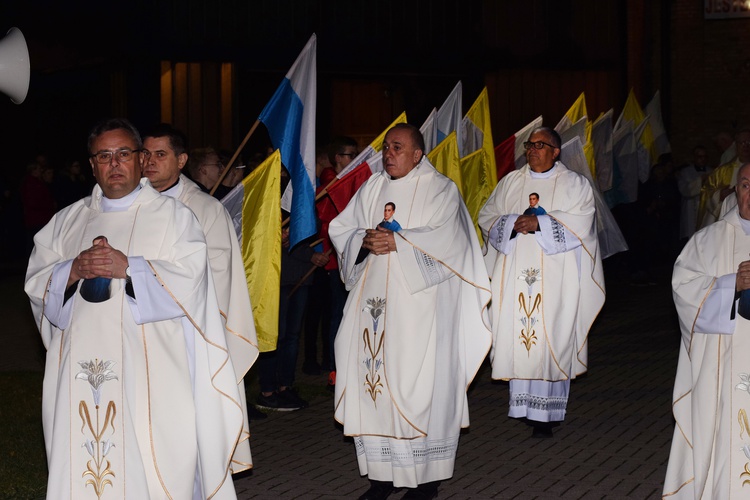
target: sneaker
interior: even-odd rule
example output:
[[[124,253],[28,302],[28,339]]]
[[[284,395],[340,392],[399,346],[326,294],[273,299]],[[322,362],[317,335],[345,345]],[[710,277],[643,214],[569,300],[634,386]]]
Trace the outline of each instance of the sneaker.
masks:
[[[267,418],[267,415],[259,410],[253,405],[248,405],[247,408],[248,416],[248,420],[252,422],[253,421],[259,420]]]
[[[298,409],[307,408],[309,405],[309,403],[301,398],[299,396],[295,390],[291,388],[288,388],[283,390],[276,393],[279,401],[284,405],[289,408],[294,407],[293,409]]]
[[[256,405],[258,408],[282,411],[295,411],[303,407],[297,404],[293,404],[285,399],[282,399],[280,393],[275,392],[267,397],[261,393],[260,393],[256,399]]]

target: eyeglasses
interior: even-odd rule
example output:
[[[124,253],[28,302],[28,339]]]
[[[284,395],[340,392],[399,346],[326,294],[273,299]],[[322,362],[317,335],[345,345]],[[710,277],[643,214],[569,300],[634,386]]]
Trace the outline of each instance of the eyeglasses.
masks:
[[[359,154],[357,153],[337,153],[337,155],[350,157],[353,158],[357,156]]]
[[[127,162],[133,159],[133,154],[141,152],[143,150],[134,150],[127,148],[122,148],[113,151],[105,150],[99,151],[91,155],[90,158],[94,158],[98,164],[107,164],[111,163],[112,159],[116,157],[119,162]]]
[[[532,148],[539,150],[539,149],[543,149],[544,146],[547,146],[553,149],[557,147],[550,144],[540,141],[532,142],[528,141],[523,143],[524,150],[528,150]]]
[[[225,166],[221,163],[205,163],[201,165],[204,166],[214,166],[220,169],[223,169],[224,167]]]
[[[737,145],[741,147],[746,147],[750,146],[750,141],[739,141],[738,140]]]

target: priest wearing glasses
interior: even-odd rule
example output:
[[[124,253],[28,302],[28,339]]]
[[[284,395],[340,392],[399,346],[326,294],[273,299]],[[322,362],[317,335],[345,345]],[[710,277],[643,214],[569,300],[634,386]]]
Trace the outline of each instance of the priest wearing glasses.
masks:
[[[90,161],[97,184],[90,196],[61,210],[34,238],[35,246],[29,262],[25,287],[47,352],[43,391],[43,424],[49,472],[46,497],[58,500],[100,498],[236,499],[231,476],[231,458],[244,429],[241,398],[227,344],[208,260],[204,233],[192,212],[177,200],[159,194],[141,174],[144,155],[140,134],[126,119],[108,119],[95,126],[88,139]]]
[[[509,380],[509,417],[521,419],[533,427],[532,437],[552,437],[552,428],[565,419],[571,380],[587,371],[587,338],[589,330],[604,303],[605,293],[601,259],[595,223],[595,205],[591,184],[582,176],[570,170],[559,160],[561,141],[559,134],[551,128],[542,127],[534,130],[525,144],[527,164],[501,179],[479,214],[479,223],[484,235],[486,260],[492,280],[491,314],[493,327],[492,379]],[[545,214],[524,214],[532,195],[544,201]]]

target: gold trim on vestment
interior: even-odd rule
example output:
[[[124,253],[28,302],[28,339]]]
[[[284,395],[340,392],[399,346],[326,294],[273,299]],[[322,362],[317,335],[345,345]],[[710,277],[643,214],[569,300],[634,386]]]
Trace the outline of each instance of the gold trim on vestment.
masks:
[[[210,500],[221,488],[228,477],[231,477],[231,464],[235,449],[241,437],[243,430],[245,417],[244,417],[241,403],[220,389],[215,385],[214,380],[227,365],[230,359],[228,349],[222,347],[209,340],[193,318],[171,291],[163,280],[159,275],[153,264],[147,260],[154,276],[164,289],[183,312],[185,316],[208,345],[216,348],[225,353],[226,357],[224,361],[210,378],[212,387],[221,395],[233,403],[240,411],[241,420],[240,429],[235,439],[229,455],[225,462],[225,472],[222,480],[211,493],[207,495],[207,500]],[[234,381],[234,375],[230,378]],[[200,460],[200,452],[198,457]]]
[[[422,435],[416,437],[426,437],[427,433],[415,425],[404,413],[393,396],[393,393],[390,388],[386,358],[385,354],[386,350],[384,348],[383,353],[383,369],[385,384],[388,388],[389,398],[400,416],[415,430]],[[386,273],[386,288],[385,292],[386,300],[386,309],[383,321],[384,321],[383,332],[387,329],[388,312],[387,308],[388,296],[388,291],[390,275],[390,265],[391,251],[387,255],[388,261]],[[394,439],[416,439],[414,438],[403,438],[388,436]],[[363,281],[361,288],[364,291],[364,283]],[[394,234],[399,234],[398,232],[394,232]]]
[[[560,380],[569,380],[571,375],[562,369],[558,360],[547,332],[545,309],[544,304],[542,304],[541,310],[543,330],[548,349],[554,363],[560,373],[565,377]],[[543,251],[540,247],[539,251],[541,254],[540,259],[541,275],[544,276],[545,256]],[[544,295],[544,287],[545,281],[541,280],[542,292]],[[575,323],[574,326],[574,332],[573,336],[575,337]],[[540,379],[531,379],[535,381]],[[586,336],[588,336],[588,331]]]
[[[685,486],[693,482],[695,478],[693,477],[688,480],[682,484],[675,490],[674,491],[669,493],[663,494],[662,498],[664,498],[675,495],[676,494]]]
[[[461,280],[475,287],[476,288],[484,290],[491,294],[491,290],[483,287],[475,283],[468,279],[448,265],[440,259],[425,251],[410,241],[404,236],[399,232],[392,233],[399,236],[410,245],[429,257],[438,262],[451,271],[454,275],[458,276]]]
[[[691,356],[692,344],[693,339],[695,331],[695,326],[702,310],[703,306],[715,285],[717,280],[718,279],[714,277],[711,282],[706,293],[703,298],[698,308],[690,330],[690,339],[689,344],[687,350],[689,357]]]
[[[593,262],[591,273],[589,276],[596,286],[601,290],[602,294],[606,297],[606,291],[603,285],[598,282],[594,277],[594,272],[597,267],[595,258],[586,246],[583,239],[574,231],[558,219],[550,215],[550,217],[556,221],[572,234],[578,238],[583,249]],[[603,308],[604,301],[594,316],[591,322],[586,330],[586,334],[581,345],[576,354],[576,359],[587,369],[587,365],[581,361],[578,355],[582,352],[587,343],[589,334],[594,322]],[[598,238],[598,234],[595,234],[594,238]]]
[[[412,437],[399,437],[391,435],[386,434],[382,434],[362,433],[354,434],[344,433],[345,436],[350,437],[356,437],[369,436],[385,438],[396,440],[410,441],[427,437],[427,433]]]
[[[692,450],[693,448],[692,443],[682,428],[680,424],[679,420],[675,419],[675,423],[680,432],[688,445]],[[692,388],[691,390],[682,395],[678,398],[672,403],[672,413],[674,414],[675,407],[682,399],[686,397],[692,393]]]
[[[148,347],[146,339],[145,325],[140,325],[142,342],[144,351],[145,365],[146,369],[148,421],[150,448],[154,467],[158,478],[163,490],[169,499],[173,500],[173,498],[169,492],[160,471],[156,458],[153,433],[152,418],[151,405],[150,370],[148,354]]]

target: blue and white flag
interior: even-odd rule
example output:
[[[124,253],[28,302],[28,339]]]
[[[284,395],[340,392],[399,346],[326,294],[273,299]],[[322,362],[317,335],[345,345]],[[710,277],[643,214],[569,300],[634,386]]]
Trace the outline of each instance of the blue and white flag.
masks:
[[[282,163],[286,166],[291,180],[282,198],[281,207],[290,213],[290,248],[317,232],[314,203],[315,193],[315,131],[316,109],[316,35],[313,34],[258,119],[267,127],[274,148],[280,150]]]

